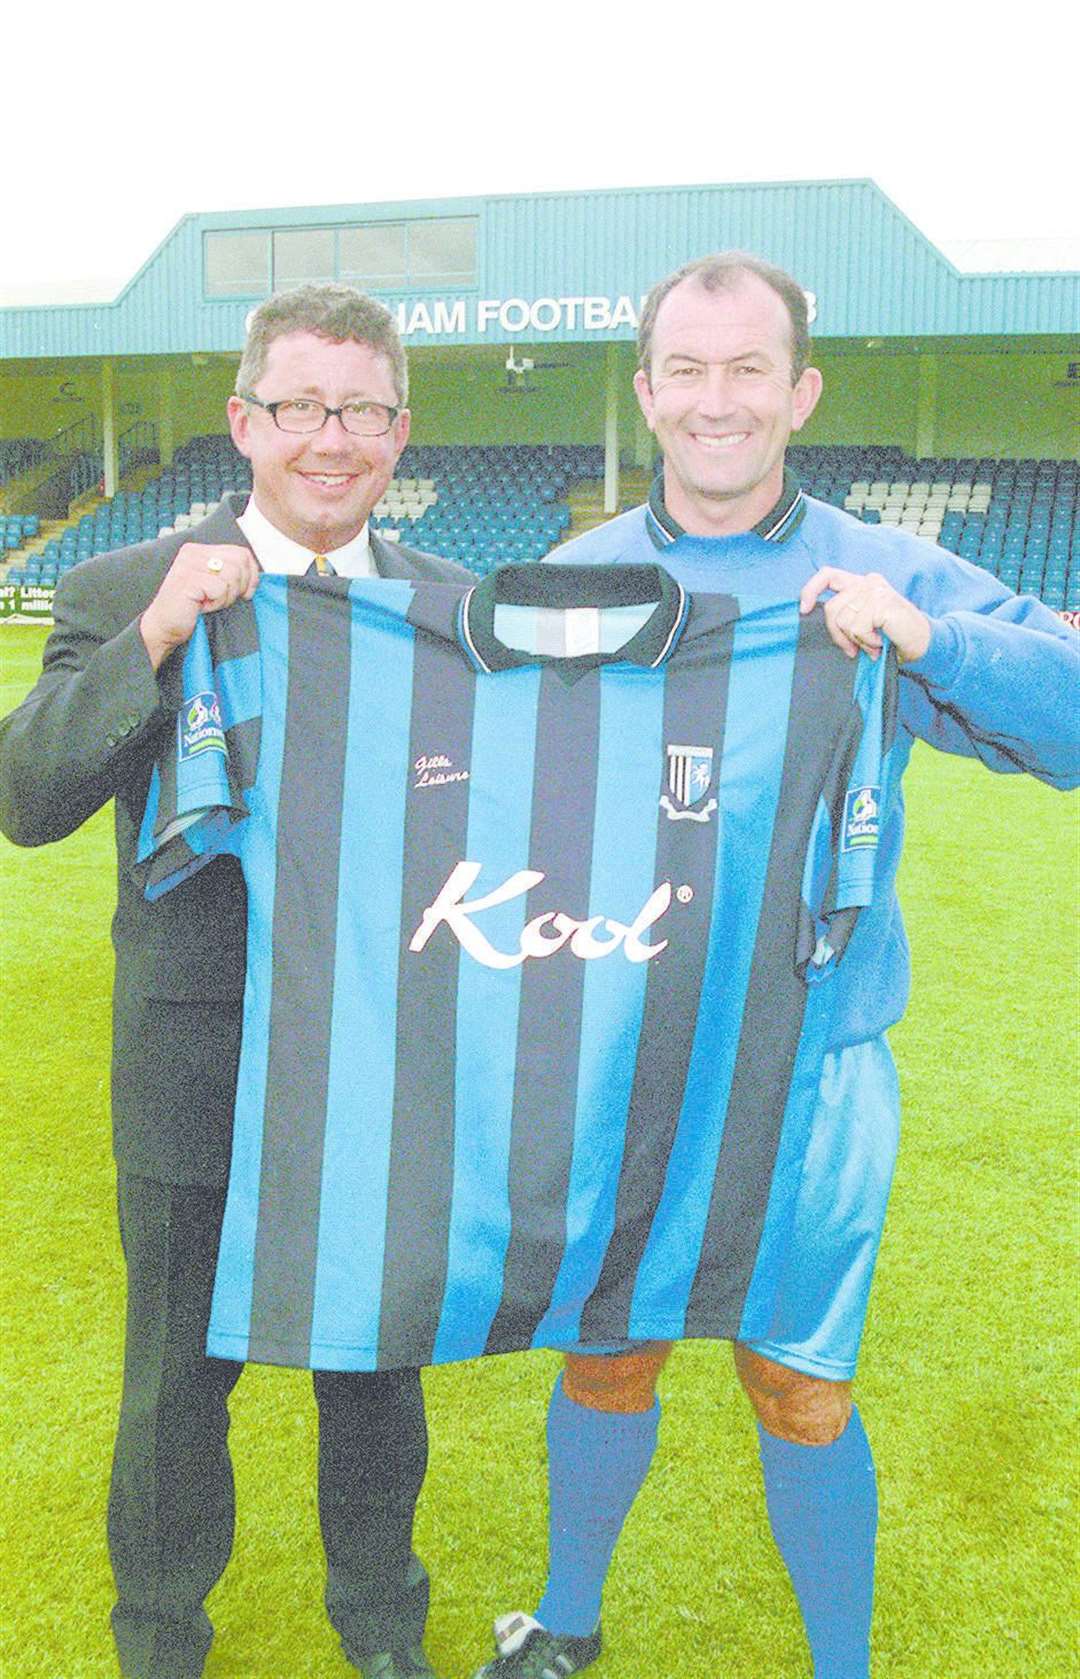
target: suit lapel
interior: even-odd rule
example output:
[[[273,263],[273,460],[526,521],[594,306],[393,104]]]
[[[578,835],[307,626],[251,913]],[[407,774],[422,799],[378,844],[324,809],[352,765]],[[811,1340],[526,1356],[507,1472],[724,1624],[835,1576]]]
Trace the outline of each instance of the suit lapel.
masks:
[[[401,553],[397,544],[381,540],[369,527],[369,539],[372,557],[378,575],[385,578],[412,579],[416,578],[416,568],[407,561]]]
[[[182,546],[184,541],[191,541],[201,545],[216,544],[234,544],[247,547],[251,546],[237,522],[237,517],[247,503],[247,494],[227,495],[220,505],[199,524],[185,531],[176,533]]]

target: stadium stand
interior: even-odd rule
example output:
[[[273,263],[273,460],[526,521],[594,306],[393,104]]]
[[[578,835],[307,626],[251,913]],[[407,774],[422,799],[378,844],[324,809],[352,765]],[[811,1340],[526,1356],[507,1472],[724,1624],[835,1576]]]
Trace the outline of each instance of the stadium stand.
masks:
[[[1054,609],[1080,610],[1080,469],[1074,460],[914,458],[891,446],[792,445],[787,458],[808,492],[870,523],[897,524],[991,571],[1012,589],[1036,595]],[[458,561],[483,576],[501,563],[538,560],[565,539],[572,521],[567,496],[573,485],[598,484],[604,475],[601,445],[410,445],[371,521],[380,534]],[[177,451],[173,464],[138,491],[122,491],[20,560],[13,556],[38,533],[34,515],[0,517],[0,555],[13,554],[6,581],[48,587],[84,557],[194,525],[225,493],[250,489],[250,469],[225,435],[195,437]]]
[[[571,520],[565,497],[570,484],[603,478],[603,448],[591,445],[487,446],[419,446],[407,448],[398,465],[398,473],[373,513],[373,524],[384,537],[397,533],[419,548],[461,562],[483,576],[502,563],[540,560],[563,539]]]
[[[48,457],[49,445],[40,438],[24,437],[0,440],[0,487],[29,471]]]
[[[29,540],[39,534],[40,522],[36,514],[0,515],[0,548],[7,550],[19,549]]]
[[[563,497],[570,482],[603,476],[603,450],[600,446],[444,447],[409,448],[371,521],[384,537],[405,540],[428,551],[460,559],[482,575],[505,560],[538,560],[562,539],[571,519]],[[9,573],[7,581],[49,585],[83,558],[194,525],[225,493],[250,490],[250,470],[226,436],[196,437],[177,451],[173,464],[138,491],[123,491],[103,502]]]
[[[1011,589],[1037,596],[1054,609],[1080,610],[1080,513],[1077,490],[1080,467],[1075,460],[912,458],[898,449],[874,446],[790,446],[788,460],[810,494],[845,508],[867,523],[895,524],[919,534],[993,573]]]

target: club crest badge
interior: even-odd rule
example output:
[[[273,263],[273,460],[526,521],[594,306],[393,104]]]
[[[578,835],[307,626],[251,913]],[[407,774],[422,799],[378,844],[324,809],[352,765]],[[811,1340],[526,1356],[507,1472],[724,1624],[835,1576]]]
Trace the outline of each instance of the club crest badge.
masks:
[[[185,699],[178,716],[179,750],[179,761],[189,760],[209,751],[227,754],[225,734],[219,702],[216,693],[205,691]]]
[[[667,749],[667,792],[661,795],[660,804],[670,820],[689,820],[706,823],[717,808],[716,797],[706,798],[712,780],[714,752],[711,747],[668,744]]]
[[[878,846],[880,819],[880,788],[874,785],[849,790],[846,795],[841,846],[841,850],[845,852]]]

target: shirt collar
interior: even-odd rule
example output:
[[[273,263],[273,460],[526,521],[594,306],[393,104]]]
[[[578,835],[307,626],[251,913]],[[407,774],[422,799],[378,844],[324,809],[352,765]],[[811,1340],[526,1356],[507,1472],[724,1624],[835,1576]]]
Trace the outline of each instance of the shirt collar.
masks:
[[[785,466],[781,495],[771,511],[748,532],[767,541],[782,543],[790,539],[801,523],[806,511],[806,498],[794,474]],[[646,513],[646,525],[655,547],[660,551],[687,534],[667,510],[664,498],[664,481],[662,464],[652,483]]]
[[[305,547],[285,535],[260,511],[252,494],[237,522],[252,548],[263,572],[296,576],[307,574],[315,551]],[[345,545],[332,551],[328,556],[337,576],[352,577],[376,575],[376,571],[370,546],[368,526],[366,521],[360,531]]]
[[[487,673],[524,665],[553,664],[565,674],[579,673],[602,664],[629,662],[651,669],[665,662],[679,640],[689,609],[689,599],[681,585],[659,565],[645,564],[540,566],[529,564],[503,566],[467,592],[459,609],[458,634],[471,660]],[[625,606],[656,602],[656,609],[634,636],[615,652],[565,657],[521,652],[505,645],[493,634],[496,604],[557,608]]]

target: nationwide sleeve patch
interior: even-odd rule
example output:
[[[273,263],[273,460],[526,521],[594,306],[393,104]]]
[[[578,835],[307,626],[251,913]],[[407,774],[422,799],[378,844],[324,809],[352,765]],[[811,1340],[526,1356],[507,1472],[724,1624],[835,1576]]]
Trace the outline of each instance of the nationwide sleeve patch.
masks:
[[[185,699],[178,716],[178,754],[180,762],[188,761],[208,751],[227,753],[225,734],[218,697],[214,691],[203,691]]]
[[[878,785],[850,789],[846,795],[841,846],[841,850],[846,852],[877,847],[879,838],[881,789]]]

